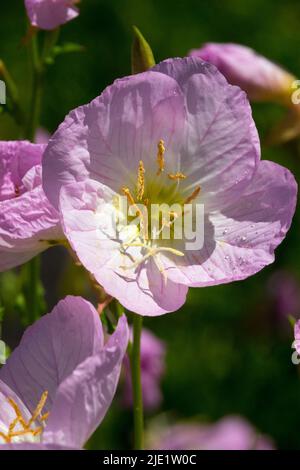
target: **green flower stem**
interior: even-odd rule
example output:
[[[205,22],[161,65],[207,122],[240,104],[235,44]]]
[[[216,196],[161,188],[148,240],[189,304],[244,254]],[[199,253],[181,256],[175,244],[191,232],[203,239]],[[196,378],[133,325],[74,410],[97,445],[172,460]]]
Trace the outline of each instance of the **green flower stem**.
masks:
[[[43,65],[40,60],[38,46],[37,35],[35,32],[30,39],[30,55],[32,67],[32,91],[30,107],[26,136],[30,141],[34,141],[36,131],[38,127],[40,118],[41,104],[42,95],[43,87],[43,78],[44,73],[43,69]]]
[[[140,348],[142,327],[143,317],[139,315],[133,314],[133,342],[130,354],[131,375],[132,379],[133,399],[134,430],[134,447],[137,451],[143,449],[144,445],[144,427],[143,404],[142,392],[141,375],[141,371]]]
[[[38,288],[40,272],[40,258],[41,257],[37,256],[31,260],[28,264],[29,275],[28,296],[28,311],[27,313],[31,323],[32,323],[39,318],[40,311],[39,306],[39,293]]]
[[[30,39],[30,54],[32,70],[32,91],[29,115],[26,132],[26,138],[33,142],[35,138],[36,132],[40,122],[40,118],[44,79],[47,58],[55,44],[58,38],[59,33],[59,29],[46,33],[42,54],[40,55],[38,43],[38,39],[37,32],[33,33]],[[40,256],[37,256],[28,263],[28,288],[27,299],[28,315],[33,321],[37,319],[40,313],[39,304],[40,260]]]

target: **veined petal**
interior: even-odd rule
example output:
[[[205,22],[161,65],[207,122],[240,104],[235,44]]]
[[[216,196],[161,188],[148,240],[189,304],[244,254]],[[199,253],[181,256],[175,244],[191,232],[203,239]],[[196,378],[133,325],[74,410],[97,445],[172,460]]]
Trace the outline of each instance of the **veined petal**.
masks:
[[[252,118],[251,109],[245,93],[238,88],[230,85],[216,67],[197,58],[190,57],[183,59],[168,59],[155,66],[153,70],[168,75],[178,82],[182,90],[187,114],[184,141],[181,153],[181,170],[187,177],[186,183],[192,188],[196,185],[201,187],[201,198],[207,210],[215,209],[220,201],[220,196],[227,201],[233,201],[241,192],[251,180],[260,157],[260,148],[258,135]]]
[[[26,261],[39,252],[43,251],[49,247],[49,241],[55,240],[60,240],[64,238],[60,225],[57,212],[49,202],[44,193],[41,185],[25,193],[14,199],[9,199],[4,201],[0,201],[0,250],[9,252],[0,260],[0,269],[12,268],[22,263],[24,258]]]
[[[31,414],[22,401],[14,391],[4,382],[0,378],[0,432],[6,434],[10,424],[13,422],[16,417],[15,411],[8,401],[9,398],[14,400],[22,414],[22,415],[25,420],[30,420]],[[2,449],[2,438],[0,435],[0,449]]]
[[[165,159],[168,163],[170,172],[178,171],[180,164],[180,150],[183,140],[185,113],[182,93],[176,81],[164,74],[160,74],[149,71],[144,73],[117,80],[97,98],[89,104],[76,109],[69,114],[50,140],[43,159],[43,181],[44,189],[50,201],[58,208],[60,186],[92,178],[119,192],[121,187],[128,183],[128,179],[136,177],[139,161],[143,160],[146,171],[156,170],[157,145],[160,139],[165,140]]]
[[[23,401],[31,412],[34,410],[43,392],[48,390],[49,394],[45,407],[45,411],[49,410],[59,386],[73,371],[79,364],[92,355],[99,353],[103,346],[103,335],[102,328],[98,313],[92,305],[80,297],[68,296],[57,304],[50,314],[47,314],[26,330],[19,345],[13,352],[4,366],[0,369],[0,379],[8,385]]]
[[[45,443],[58,442],[70,446],[82,447],[104,418],[114,396],[118,382],[122,363],[128,343],[129,334],[126,317],[122,316],[114,333],[100,353],[88,358],[74,370],[74,371],[59,387],[43,439]]]
[[[181,282],[187,285],[200,287],[225,283],[247,278],[274,261],[274,251],[284,238],[290,226],[295,209],[297,190],[297,185],[293,176],[288,170],[281,166],[269,161],[261,161],[251,183],[235,203],[226,207],[222,211],[214,212],[209,216],[212,232],[210,236],[206,236],[204,248],[198,252],[187,251],[184,257],[179,260],[176,267],[164,259],[168,274],[174,282]]]
[[[33,144],[27,141],[0,141],[0,201],[16,198],[16,195],[21,194],[24,190],[24,184],[23,179],[27,172],[33,167],[40,164],[42,159],[42,155],[46,146],[44,145]]]

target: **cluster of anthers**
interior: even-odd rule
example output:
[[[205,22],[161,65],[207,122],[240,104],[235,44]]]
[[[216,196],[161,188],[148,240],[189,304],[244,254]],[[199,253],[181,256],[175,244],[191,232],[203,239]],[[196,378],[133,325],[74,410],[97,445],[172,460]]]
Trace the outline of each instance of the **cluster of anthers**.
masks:
[[[163,275],[166,282],[166,275],[157,255],[162,252],[168,252],[176,256],[184,256],[184,253],[172,247],[163,246],[159,246],[157,242],[165,227],[171,227],[177,218],[182,216],[184,209],[184,205],[189,204],[195,200],[199,194],[201,189],[199,185],[194,191],[187,197],[181,201],[182,210],[181,213],[170,211],[168,220],[162,218],[161,226],[158,232],[149,234],[148,211],[143,211],[140,207],[142,203],[145,208],[150,207],[151,201],[149,196],[145,197],[146,187],[145,175],[146,171],[142,160],[139,161],[137,180],[135,191],[135,198],[127,185],[121,189],[122,194],[126,196],[129,204],[134,207],[139,218],[139,231],[131,238],[122,244],[122,249],[125,255],[127,247],[142,247],[146,252],[144,256],[129,266],[122,266],[123,269],[129,269],[136,268],[150,258],[153,258],[159,270]],[[162,139],[158,141],[157,150],[157,156],[156,158],[158,167],[156,175],[158,177],[165,175],[169,181],[179,185],[180,181],[184,180],[188,177],[181,172],[171,173],[165,173],[165,144]]]
[[[42,412],[48,397],[48,393],[46,390],[42,395],[40,400],[31,417],[28,421],[24,418],[20,409],[17,403],[11,397],[7,398],[8,402],[13,409],[16,416],[13,420],[8,427],[7,432],[0,431],[0,438],[2,438],[5,443],[9,443],[25,441],[29,441],[36,440],[42,433],[44,429],[46,421],[49,415],[49,412],[42,414]]]

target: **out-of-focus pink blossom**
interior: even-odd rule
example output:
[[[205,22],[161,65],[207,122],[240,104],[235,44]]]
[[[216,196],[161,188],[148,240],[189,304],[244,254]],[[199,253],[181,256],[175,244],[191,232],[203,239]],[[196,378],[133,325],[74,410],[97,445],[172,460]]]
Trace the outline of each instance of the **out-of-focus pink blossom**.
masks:
[[[281,318],[286,318],[290,315],[296,318],[300,316],[300,286],[299,282],[293,274],[287,271],[281,270],[275,272],[269,280],[268,285],[268,291],[270,295],[274,302],[274,307]]]
[[[79,15],[79,10],[75,5],[79,0],[25,0],[25,4],[27,12],[31,25],[38,28],[46,30],[51,30],[75,18]]]
[[[159,406],[162,400],[162,395],[160,386],[160,382],[165,369],[165,344],[147,329],[143,329],[141,339],[141,365],[142,383],[143,403],[146,410],[152,411]],[[124,394],[123,399],[124,405],[129,407],[132,406],[132,384],[131,380],[129,358],[126,356],[124,360],[125,372]]]
[[[259,434],[244,418],[237,416],[228,416],[213,424],[194,424],[184,423],[173,425],[169,427],[154,427],[148,434],[148,443],[147,447],[150,449],[167,450],[265,450],[270,450],[274,449],[274,445],[271,439],[266,436]]]
[[[279,66],[256,52],[252,49],[238,44],[206,43],[199,49],[195,49],[190,52],[190,56],[202,58],[202,59],[215,65],[231,84],[237,85],[241,88],[246,91],[251,100],[262,101],[277,101],[286,104],[291,104],[291,95],[293,91],[292,85],[295,80],[294,76]]]

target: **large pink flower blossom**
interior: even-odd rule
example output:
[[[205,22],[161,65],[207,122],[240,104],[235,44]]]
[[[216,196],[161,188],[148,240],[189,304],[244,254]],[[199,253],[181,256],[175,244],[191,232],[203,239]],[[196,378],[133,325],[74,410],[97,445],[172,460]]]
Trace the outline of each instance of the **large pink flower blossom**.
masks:
[[[161,427],[155,427],[148,433],[149,437],[148,448],[162,450],[274,450],[274,445],[269,437],[259,434],[244,418],[237,416],[227,416],[216,423],[210,424],[180,423],[165,428]]]
[[[190,52],[190,56],[198,57],[215,65],[231,84],[237,85],[247,92],[249,99],[257,101],[276,101],[286,104],[291,104],[292,85],[295,79],[293,75],[250,48],[242,45],[236,44],[208,43],[203,45],[200,49],[195,49]]]
[[[119,378],[122,361],[126,351],[129,335],[126,317],[122,316],[114,333],[105,344],[101,322],[98,313],[90,303],[79,297],[70,296],[59,302],[50,314],[46,315],[26,330],[21,342],[0,371],[0,445],[0,450],[81,448],[98,426],[104,417],[114,396]]]
[[[24,263],[57,241],[64,238],[60,225],[57,212],[45,196],[41,183],[41,161],[45,145],[33,144],[26,141],[1,141],[0,146],[0,272]]]
[[[32,25],[38,28],[46,30],[51,30],[77,17],[79,14],[78,8],[74,7],[77,2],[78,4],[78,0],[25,0],[25,4],[28,16]]]
[[[81,262],[110,295],[117,298],[125,307],[143,315],[158,315],[178,309],[185,301],[188,287],[203,287],[245,279],[274,261],[274,250],[283,239],[290,225],[295,210],[297,186],[293,176],[288,170],[272,162],[260,160],[259,140],[245,93],[237,87],[229,85],[221,73],[212,65],[195,58],[166,60],[147,72],[117,80],[92,102],[71,112],[50,140],[43,158],[43,186],[46,194],[55,207],[60,210],[64,233]],[[119,224],[117,237],[113,229],[113,214],[119,210],[119,194],[124,194],[133,205],[140,201],[147,207],[154,203],[178,203],[181,208],[187,203],[204,205],[204,243],[202,249],[186,250],[184,240],[178,240],[172,235],[169,240],[155,239],[153,232],[144,234],[145,220],[136,227]]]

